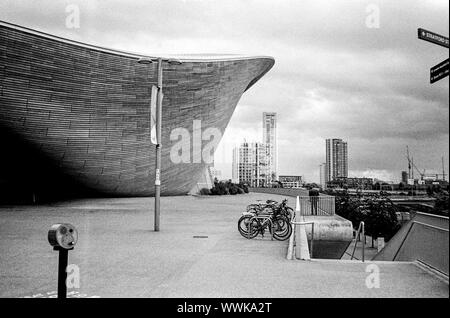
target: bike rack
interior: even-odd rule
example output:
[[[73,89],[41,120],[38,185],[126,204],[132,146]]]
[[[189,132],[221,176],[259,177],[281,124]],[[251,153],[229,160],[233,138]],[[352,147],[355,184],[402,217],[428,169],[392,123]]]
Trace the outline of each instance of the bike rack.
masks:
[[[257,212],[250,218],[249,222],[247,234],[247,239],[250,239],[250,236],[252,232],[252,228],[253,220],[257,219],[262,220],[263,220],[263,224],[266,220],[268,220],[270,228],[271,236],[271,240],[275,239],[274,238],[274,234],[275,230],[272,220],[272,213],[264,213],[258,214]],[[258,206],[263,209],[262,210],[262,211],[266,210],[269,201],[265,201],[268,202],[264,204],[258,203],[247,206],[247,212],[250,212],[249,211],[248,207],[254,205]],[[293,215],[290,215],[290,217],[288,220],[292,225],[292,222],[295,218],[295,211],[293,211]],[[277,203],[276,201],[270,200],[274,202],[272,203]],[[255,200],[259,202],[263,200]]]
[[[314,226],[315,222],[314,221],[304,222],[298,222],[292,221],[291,224],[295,225],[293,226],[300,225],[306,225],[310,224],[312,225],[311,240],[310,257],[311,259],[313,254],[313,250],[314,232]],[[292,236],[293,234],[295,239],[295,228],[292,234]]]
[[[272,221],[270,216],[260,215],[256,215],[251,218],[249,224],[249,228],[247,232],[247,238],[250,239],[250,235],[252,227],[252,223],[254,219],[261,219],[268,220],[271,230],[271,240],[273,240],[274,236],[274,230]]]

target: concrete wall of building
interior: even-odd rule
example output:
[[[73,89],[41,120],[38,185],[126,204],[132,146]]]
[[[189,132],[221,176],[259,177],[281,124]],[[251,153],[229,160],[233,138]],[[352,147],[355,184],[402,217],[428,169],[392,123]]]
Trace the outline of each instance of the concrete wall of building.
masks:
[[[0,140],[2,147],[0,179],[6,188],[14,188],[13,183],[28,190],[53,194],[57,192],[84,191],[98,195],[127,196],[146,196],[154,194],[155,152],[149,135],[151,85],[157,83],[156,64],[146,65],[138,64],[139,55],[103,49],[61,39],[0,22]],[[223,133],[242,94],[272,67],[274,59],[266,57],[256,58],[185,58],[182,65],[165,65],[163,80],[164,93],[162,117],[162,195],[186,194],[197,182],[206,167],[205,162],[193,162],[193,120],[201,120],[202,130],[215,127]],[[174,164],[170,158],[171,147],[180,140],[170,140],[170,133],[177,128],[186,128],[190,133],[190,139],[182,142],[190,151],[190,163]]]

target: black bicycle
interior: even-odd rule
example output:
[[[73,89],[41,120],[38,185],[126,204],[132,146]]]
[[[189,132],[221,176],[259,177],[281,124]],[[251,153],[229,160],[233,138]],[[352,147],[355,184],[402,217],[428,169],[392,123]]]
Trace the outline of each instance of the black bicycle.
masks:
[[[278,240],[285,240],[289,238],[292,232],[292,228],[291,221],[295,215],[294,211],[289,207],[287,205],[287,200],[283,200],[281,204],[273,200],[269,200],[264,204],[259,203],[251,204],[247,207],[247,212],[244,212],[238,222],[238,229],[241,235],[249,239],[253,238],[260,234],[264,237],[265,232],[268,231],[272,237]]]

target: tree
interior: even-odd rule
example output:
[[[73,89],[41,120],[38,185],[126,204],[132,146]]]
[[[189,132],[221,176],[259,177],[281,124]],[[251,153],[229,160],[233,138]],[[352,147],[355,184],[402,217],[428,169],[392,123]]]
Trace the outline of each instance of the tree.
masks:
[[[373,238],[384,237],[388,241],[397,231],[400,227],[396,214],[397,208],[388,197],[377,195],[373,197],[365,197],[361,195],[357,196],[350,196],[347,191],[338,192],[336,191],[331,191],[332,193],[327,194],[335,195],[336,209],[335,213],[352,222],[353,227],[356,229],[362,221],[365,223],[366,234],[372,236]]]
[[[361,214],[361,207],[362,205],[360,201],[359,197],[351,197],[346,190],[340,192],[328,190],[328,194],[335,195],[335,201],[336,213],[346,219],[352,222],[354,228],[358,227],[360,222],[363,220],[363,216]]]
[[[434,214],[442,215],[448,217],[449,213],[448,214],[449,208],[449,196],[448,192],[444,191],[442,191],[442,192],[434,194],[435,199],[436,197],[435,205],[433,211]]]
[[[375,239],[379,237],[384,237],[386,241],[389,241],[392,236],[397,232],[400,227],[397,217],[397,209],[390,199],[381,197],[372,198],[366,199],[364,203],[364,215],[363,219],[365,224],[366,234]]]

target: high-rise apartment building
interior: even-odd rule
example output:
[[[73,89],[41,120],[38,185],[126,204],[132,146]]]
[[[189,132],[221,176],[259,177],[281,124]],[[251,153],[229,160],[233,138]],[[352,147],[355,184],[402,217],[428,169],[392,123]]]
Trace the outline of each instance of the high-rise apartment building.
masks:
[[[233,149],[232,176],[233,182],[246,183],[253,187],[263,187],[269,185],[269,180],[267,158],[267,150],[268,146],[266,144],[257,142],[243,142],[240,146]]]
[[[345,142],[341,139],[326,139],[326,161],[325,182],[333,181],[337,178],[348,178],[348,161],[347,142]]]
[[[237,183],[239,183],[239,147],[235,146],[233,149],[232,154],[232,182]]]
[[[277,137],[277,113],[273,112],[263,112],[263,143],[267,145],[267,159],[269,178],[270,182],[278,180],[278,160]]]
[[[325,189],[327,187],[326,184],[326,163],[321,163],[319,167],[320,181],[320,186]]]

